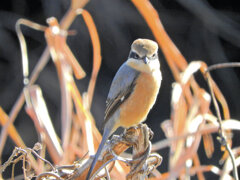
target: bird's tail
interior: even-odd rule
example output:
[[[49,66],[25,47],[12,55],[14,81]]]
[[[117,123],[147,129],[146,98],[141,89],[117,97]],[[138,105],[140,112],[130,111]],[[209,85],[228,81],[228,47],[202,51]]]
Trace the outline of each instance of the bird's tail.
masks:
[[[112,131],[108,129],[104,129],[104,131],[101,142],[94,158],[91,165],[87,175],[86,180],[89,180],[90,178],[90,176],[94,168],[101,153],[106,141],[107,141],[108,138],[111,132]]]

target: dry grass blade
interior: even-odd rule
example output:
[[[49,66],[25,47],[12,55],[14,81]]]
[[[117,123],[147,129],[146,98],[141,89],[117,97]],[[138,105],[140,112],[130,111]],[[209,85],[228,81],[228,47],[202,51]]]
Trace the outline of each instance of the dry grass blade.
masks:
[[[216,122],[211,124],[206,124],[197,131],[199,132],[187,133],[180,136],[175,137],[171,136],[167,136],[168,138],[157,142],[153,144],[152,149],[153,152],[165,148],[172,145],[172,141],[176,141],[180,139],[185,139],[190,136],[195,136],[196,133],[201,133],[202,135],[214,133],[218,132],[219,126],[220,125]],[[225,120],[222,122],[224,131],[225,130],[235,130],[240,131],[240,124],[238,120],[235,120],[231,119],[229,120]],[[213,119],[212,115],[210,119],[209,118],[210,115],[207,114],[203,116],[206,121],[214,122],[211,120]],[[167,123],[167,121],[165,121],[161,124],[163,124]],[[165,132],[165,128],[163,125],[162,127]],[[215,116],[214,119],[216,119]],[[167,132],[169,132],[168,130]],[[166,133],[165,134],[166,136]]]
[[[7,132],[10,125],[12,125],[15,120],[17,116],[25,101],[23,91],[22,91],[15,103],[9,115],[9,121],[6,123],[1,132],[0,141],[0,155],[1,157],[2,153],[6,140],[7,136]],[[78,8],[82,8],[87,4],[88,0],[72,0],[72,3],[75,4],[73,8],[73,6],[69,8],[68,12],[66,13],[61,21],[60,25],[62,30],[67,30],[72,23],[76,16],[76,12],[75,12]],[[31,74],[29,82],[30,86],[31,85],[35,82],[38,77],[38,76],[47,63],[49,59],[49,52],[48,48],[46,48],[39,59],[38,63],[37,64],[34,68],[32,73]],[[76,8],[76,9],[72,9],[75,8]]]
[[[172,123],[172,127],[173,135],[176,136],[183,134],[185,130],[185,124],[184,122],[187,115],[187,107],[186,102],[184,98],[182,93],[183,93],[181,86],[177,83],[175,84],[174,85],[173,91],[172,107],[171,117]],[[172,155],[170,158],[170,168],[173,168],[179,158],[184,150],[184,140],[182,139],[179,140],[172,143],[174,144],[171,145],[170,152]]]
[[[212,89],[217,99],[220,103],[222,107],[223,111],[224,118],[226,119],[230,119],[230,115],[229,108],[225,99],[223,95],[218,87],[210,75],[207,71],[208,68],[205,62],[201,61],[196,61],[196,63],[200,63],[201,67],[200,70],[205,77],[211,84]],[[210,86],[209,87],[210,89]]]
[[[23,73],[24,81],[23,81],[25,85],[28,84],[28,77],[29,73],[28,66],[28,58],[27,47],[25,39],[22,32],[20,28],[20,25],[25,25],[32,28],[36,30],[44,31],[46,28],[46,27],[25,19],[19,19],[16,24],[16,32],[19,39],[22,55],[22,63]]]
[[[88,109],[85,108],[80,94],[77,88],[75,83],[73,82],[69,87],[72,96],[79,120],[79,124],[82,132],[82,136],[80,137],[82,141],[81,147],[82,146],[81,150],[83,153],[89,151],[89,154],[94,154],[95,150],[98,146],[101,139],[101,135],[94,123],[93,117],[92,116]]]
[[[71,8],[74,12],[75,11],[80,8],[82,8],[90,1],[88,0],[71,0]]]
[[[20,28],[20,24],[21,25],[31,26],[33,29],[40,30],[45,30],[45,27],[37,24],[28,20],[23,19],[19,19],[16,24],[16,32],[18,36],[22,53],[22,61],[23,75],[24,77],[23,82],[26,86],[29,82],[28,75],[29,74],[28,69],[28,59],[27,48],[26,44],[25,39]],[[10,117],[8,121],[3,128],[2,132],[1,132],[0,151],[0,158],[3,150],[3,147],[6,141],[8,127],[11,126],[15,119],[17,115],[17,114],[20,110],[20,109],[24,102],[24,98],[23,94],[21,94],[17,101],[17,102],[13,107],[12,111],[10,113]],[[39,68],[34,69],[34,72],[38,73],[38,69],[45,65],[44,64],[45,61],[39,65],[38,67]],[[43,56],[43,60],[48,59],[46,58],[47,54],[46,52],[46,56]],[[31,77],[31,81],[34,81],[35,76],[34,75],[32,79]]]
[[[222,63],[214,65],[211,66],[206,69],[206,75],[209,79],[211,79],[210,73],[209,72],[213,70],[225,68],[240,67],[240,63],[238,62],[231,63],[233,62],[229,63]],[[209,85],[214,101],[215,108],[217,112],[218,117],[220,126],[220,133],[222,140],[222,142],[226,141],[224,140],[225,138],[222,130],[221,127],[222,122],[221,121],[221,117],[220,113],[215,97],[216,96],[218,99],[218,93],[217,93],[212,91],[214,91],[212,86],[214,86],[214,82],[210,82],[210,80],[209,81],[208,80]],[[230,141],[227,139],[226,138],[227,144],[226,142],[225,146],[227,150],[223,156],[221,161],[225,159],[226,159],[227,153],[228,152],[230,156],[232,164],[234,175],[236,179],[238,179],[237,170],[237,166],[239,166],[235,164],[235,158],[231,151],[230,147],[231,145],[231,141]],[[231,132],[226,131],[226,135],[231,134]],[[227,175],[225,171],[223,177],[224,179],[226,175]],[[226,118],[226,113],[224,113],[224,117]],[[214,97],[214,92],[215,94],[215,96]],[[223,109],[224,110],[227,108]]]
[[[171,114],[172,120],[172,131],[171,135],[174,137],[178,137],[185,133],[191,133],[196,132],[195,136],[189,137],[185,139],[180,139],[172,143],[171,148],[172,155],[170,158],[170,168],[171,174],[173,174],[181,171],[182,168],[185,168],[184,165],[187,160],[192,158],[195,153],[196,153],[201,139],[201,135],[198,131],[199,127],[204,123],[203,118],[199,113],[201,104],[210,104],[208,99],[198,98],[203,100],[199,101],[196,97],[190,106],[183,106],[184,98],[183,91],[180,84],[176,83],[173,89],[172,108],[172,116]],[[206,107],[206,112],[208,109]],[[206,113],[205,111],[201,113]],[[202,97],[203,95],[199,96]],[[169,134],[169,132],[166,133]]]
[[[66,62],[62,61],[63,62],[55,61],[56,68],[57,70],[60,83],[61,95],[61,108],[62,136],[62,144],[64,151],[66,150],[69,144],[71,131],[72,124],[72,120],[73,106],[71,95],[69,88],[69,85],[73,80],[71,68]]]
[[[139,11],[144,18],[152,32],[154,36],[161,48],[164,54],[169,65],[176,80],[178,81],[180,77],[179,76],[180,72],[178,68],[178,67],[182,70],[183,70],[187,67],[187,63],[185,59],[172,41],[169,37],[164,29],[163,25],[162,25],[157,12],[152,5],[148,0],[132,0],[133,3]]]
[[[224,119],[228,119],[230,118],[230,114],[228,106],[226,101],[223,95],[219,89],[216,84],[213,80],[209,72],[208,73],[208,68],[206,64],[203,62],[201,62],[201,71],[205,76],[205,77],[207,80],[212,97],[215,109],[217,114],[219,126],[219,131],[220,139],[222,146],[222,150],[225,150],[225,147],[227,150],[224,154],[221,160],[222,161],[229,155],[227,154],[231,155],[233,164],[234,162],[234,158],[231,154],[231,150],[230,147],[232,143],[231,139],[228,137],[231,137],[231,131],[227,131],[223,132],[221,120],[221,114],[218,106],[217,99],[220,104],[221,104],[223,112]],[[235,169],[235,177],[237,176],[236,171],[236,167]],[[225,136],[226,134],[226,138]],[[233,166],[235,167],[237,166]]]
[[[40,134],[43,134],[45,140],[51,156],[54,162],[55,163],[59,163],[63,154],[63,152],[59,142],[51,120],[45,103],[42,94],[41,89],[36,85],[29,87],[25,89],[25,93],[27,106],[26,110],[30,117],[33,119],[35,126]]]
[[[203,166],[193,167],[188,170],[190,174],[190,175],[194,175],[199,173],[210,172],[211,172],[215,174],[220,176],[222,173],[222,172],[218,167],[211,165],[205,165],[207,166]],[[164,173],[161,175],[162,176],[156,179],[162,180],[169,179],[170,173],[168,172],[166,173]],[[234,179],[229,175],[228,176],[227,174],[226,179]],[[184,170],[182,170],[181,174],[185,174],[185,170],[186,172],[185,168]]]
[[[210,73],[207,73],[208,83],[211,93],[213,100],[213,101],[217,115],[217,117],[219,125],[219,129],[220,141],[221,145],[225,147],[231,159],[233,167],[233,171],[234,177],[236,180],[238,180],[238,176],[237,167],[235,162],[235,158],[233,154],[230,146],[228,142],[229,141],[226,137],[222,127],[222,121],[220,111],[218,106],[217,101],[216,99],[217,95],[213,88],[215,87],[214,84],[214,83],[211,78]],[[215,96],[216,94],[216,98]]]
[[[224,97],[211,77],[207,76],[206,78],[205,69],[206,71],[207,67],[205,63],[199,61],[195,61],[190,63],[180,77],[181,84],[175,83],[173,90],[172,99],[172,106],[171,123],[169,123],[165,129],[166,136],[173,139],[176,137],[183,136],[183,134],[191,134],[195,132],[195,135],[187,138],[175,140],[170,144],[169,143],[172,154],[170,158],[170,170],[169,177],[172,178],[180,176],[184,177],[189,177],[188,171],[184,171],[186,161],[190,162],[196,158],[196,153],[198,149],[201,137],[204,136],[204,142],[205,148],[210,148],[206,152],[210,157],[213,152],[213,142],[210,134],[207,133],[203,136],[203,131],[202,130],[206,129],[206,117],[203,116],[204,114],[211,113],[210,109],[210,95],[204,90],[199,88],[193,78],[194,73],[200,70],[203,74],[205,78],[213,84],[214,92],[222,106],[223,111],[226,119],[230,117],[229,112],[228,106]],[[189,82],[193,90],[191,94],[186,93],[189,87]],[[199,163],[194,165],[195,169],[201,165]],[[203,174],[198,173],[199,178],[203,178]],[[222,129],[222,124],[216,124]],[[189,162],[190,167],[193,166]],[[195,122],[197,119],[198,123]],[[228,140],[231,142],[231,139]]]
[[[8,130],[8,133],[11,138],[16,145],[21,148],[25,149],[27,148],[24,142],[14,126],[15,125],[11,125]],[[7,115],[3,110],[0,106],[0,123],[3,127],[7,121],[8,123],[8,119],[9,119]],[[28,158],[30,162],[32,167],[36,170],[38,169],[38,166],[36,161],[32,155],[32,154],[27,155],[29,156]],[[11,156],[13,159],[14,153],[15,155],[14,150],[8,161],[2,165],[0,165],[0,172],[1,174],[4,170],[9,164],[11,160]],[[0,177],[1,179],[1,175]]]
[[[15,125],[10,125],[9,130],[8,128],[8,133],[11,138],[15,143],[18,147],[25,148],[26,146],[24,142],[18,132],[14,126]],[[3,127],[6,123],[7,123],[9,118],[7,114],[5,113],[1,107],[0,108],[0,122]]]
[[[227,179],[227,178],[233,169],[234,168],[235,168],[232,163],[232,161],[230,157],[228,157],[224,164],[224,166],[222,172],[221,180],[223,180]],[[239,167],[240,163],[239,151],[239,147],[235,149],[232,149],[234,156],[236,157],[235,162],[237,167]]]
[[[200,160],[199,161],[199,156],[196,154],[193,158],[193,160],[194,166],[198,168],[201,167]],[[201,180],[205,180],[204,176],[202,171],[199,171],[194,174],[197,174],[198,179]]]
[[[203,134],[203,139],[204,147],[206,154],[208,158],[211,158],[214,151],[214,147],[213,140],[212,136],[209,134],[205,134],[204,136]]]
[[[36,179],[85,179],[92,160],[73,162],[77,159],[94,154],[101,139],[101,135],[96,126],[90,110],[94,94],[97,77],[101,66],[101,48],[97,28],[91,15],[88,11],[82,9],[90,0],[72,0],[70,8],[60,23],[54,17],[47,20],[49,27],[42,26],[27,20],[21,19],[16,23],[16,30],[20,41],[25,89],[20,95],[9,116],[0,108],[0,122],[3,127],[0,138],[0,155],[1,157],[8,133],[16,144],[23,148],[16,148],[9,160],[1,168],[1,173],[8,165],[13,164],[12,179],[14,176],[14,169],[16,162],[23,160],[23,175],[24,179],[31,178],[26,164],[29,160],[31,166],[38,175]],[[161,157],[156,154],[149,154],[154,150],[158,150],[164,147],[170,147],[169,166],[168,172],[161,175],[159,172],[153,173],[158,179],[170,179],[175,178],[188,179],[193,175],[197,175],[199,179],[204,180],[204,172],[212,172],[223,178],[231,179],[230,171],[233,171],[234,178],[238,180],[237,167],[240,163],[239,152],[231,149],[232,139],[231,134],[232,130],[240,131],[240,122],[230,119],[229,107],[222,93],[212,78],[209,72],[220,68],[239,67],[240,63],[219,64],[208,67],[203,61],[195,61],[188,64],[184,57],[167,34],[156,11],[149,0],[132,0],[138,11],[142,15],[162,50],[164,55],[176,81],[173,87],[170,119],[161,124],[167,139],[156,143],[152,146],[150,140],[150,130],[143,125],[136,128],[128,129],[122,136],[115,136],[106,145],[101,158],[97,163],[94,170],[97,179],[107,176],[110,180],[110,171],[112,179],[145,179],[161,162]],[[61,106],[62,130],[62,148],[55,132],[39,87],[32,85],[48,61],[49,57],[49,51],[56,66],[60,84],[62,102]],[[75,83],[73,75],[78,79],[83,78],[86,74],[72,52],[66,41],[69,34],[68,29],[78,14],[81,14],[90,35],[93,51],[93,66],[87,92],[82,96]],[[56,168],[45,160],[45,148],[39,154],[25,146],[13,123],[25,100],[27,104],[27,112],[33,120],[43,142],[43,147],[46,146],[54,163],[59,164],[73,164]],[[37,30],[44,31],[48,46],[33,71],[29,80],[28,59],[26,43],[19,25],[25,25]],[[223,170],[211,165],[207,166],[201,165],[198,154],[201,140],[203,140],[205,152],[209,158],[215,151],[211,133],[219,132],[221,145],[225,151],[222,161],[226,159]],[[195,81],[194,75],[197,71],[201,72],[208,83],[212,97]],[[133,147],[133,159],[119,157],[119,155],[130,147]],[[213,100],[217,116],[213,115],[210,109],[211,100]],[[50,165],[52,170],[45,173],[46,163]],[[35,154],[41,163],[37,163],[31,154]],[[223,113],[224,121],[220,118]],[[104,168],[106,173],[101,173]],[[219,102],[221,108],[217,107]],[[111,167],[106,167],[110,163]],[[19,157],[15,156],[18,152]]]
[[[212,172],[217,175],[221,175],[221,170],[217,167],[212,165],[208,165],[206,166],[202,166],[194,167],[190,169],[190,174],[193,175],[200,172],[202,173],[205,172]]]
[[[65,30],[61,29],[56,18],[52,17],[47,19],[47,23],[49,24],[49,28],[46,29],[45,34],[46,39],[50,50],[51,55],[54,61],[67,61],[73,70],[74,74],[77,79],[81,79],[81,78],[85,77],[86,74],[71,51],[68,46],[66,42],[66,38],[68,33]]]
[[[195,97],[200,104],[199,105],[199,110],[201,114],[204,114],[209,112],[210,105],[211,99],[210,95],[204,90],[202,89],[200,89],[196,91],[196,97]],[[184,86],[191,80],[194,74],[195,73],[200,70],[201,66],[201,63],[193,61],[193,62],[190,63],[186,69],[181,75],[181,81]],[[214,150],[213,139],[212,141],[212,136],[208,134],[204,134],[206,135],[203,135],[203,140],[206,154],[209,158],[211,156]],[[193,127],[195,126],[194,124]],[[191,127],[190,129],[192,129]]]
[[[91,118],[88,113],[83,104],[81,96],[75,84],[76,83],[72,83],[70,87],[70,90],[74,104],[76,109],[77,115],[79,119],[79,123],[82,133],[82,139],[81,137],[82,143],[82,152],[86,152],[89,150],[90,152],[94,151],[94,143],[91,143],[95,141],[94,140],[92,133],[93,132],[92,127],[92,122]]]
[[[60,23],[61,30],[62,29],[67,30],[75,19],[76,17],[76,10],[79,9],[83,8],[89,1],[90,0],[71,0],[71,5],[67,12],[62,19]]]
[[[46,29],[45,34],[46,39],[50,50],[51,56],[56,66],[59,78],[61,89],[62,104],[61,105],[62,130],[62,134],[63,148],[66,152],[69,144],[71,130],[72,120],[72,102],[70,90],[68,89],[73,80],[72,73],[72,69],[76,78],[79,79],[83,78],[86,74],[71,51],[66,42],[67,32],[61,29],[56,19],[57,18],[52,17],[47,20],[50,27]]]
[[[101,64],[101,53],[100,42],[98,34],[97,29],[93,20],[89,12],[85,10],[82,10],[82,15],[84,20],[86,24],[91,38],[93,49],[93,66],[92,73],[88,88],[88,108],[90,109],[92,102],[93,95],[95,87],[97,77]]]

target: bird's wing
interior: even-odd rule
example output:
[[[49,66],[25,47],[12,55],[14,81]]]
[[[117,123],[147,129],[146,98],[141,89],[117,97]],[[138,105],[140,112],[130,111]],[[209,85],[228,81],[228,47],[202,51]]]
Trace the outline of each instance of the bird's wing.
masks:
[[[109,93],[106,101],[107,105],[105,113],[104,123],[104,125],[107,121],[113,114],[124,101],[129,97],[135,86],[135,83],[137,78],[139,74],[139,72],[133,69],[124,63],[120,68],[116,74],[111,85]]]

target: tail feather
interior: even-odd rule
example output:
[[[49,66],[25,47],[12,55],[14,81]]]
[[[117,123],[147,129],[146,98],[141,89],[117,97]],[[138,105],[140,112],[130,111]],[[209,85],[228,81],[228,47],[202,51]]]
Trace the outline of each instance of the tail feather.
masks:
[[[101,153],[106,141],[107,141],[108,138],[111,132],[111,131],[107,129],[106,131],[105,129],[102,137],[102,140],[100,144],[96,154],[93,160],[87,175],[86,180],[89,180],[91,176],[91,174],[94,168]]]

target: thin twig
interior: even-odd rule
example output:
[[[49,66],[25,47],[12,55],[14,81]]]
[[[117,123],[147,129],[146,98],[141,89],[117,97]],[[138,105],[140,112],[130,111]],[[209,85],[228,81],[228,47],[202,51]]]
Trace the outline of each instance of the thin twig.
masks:
[[[117,156],[113,156],[115,157],[111,159],[105,163],[99,168],[98,168],[96,172],[94,172],[94,173],[90,179],[90,180],[94,180],[98,173],[104,168],[106,168],[106,166],[110,163],[115,161],[118,160]]]
[[[26,169],[25,165],[26,166],[25,164],[26,160],[26,156],[23,156],[23,168],[22,166],[23,169],[24,179],[27,179]]]
[[[62,179],[58,174],[51,172],[46,172],[44,173],[43,173],[37,176],[36,179],[36,180],[40,180],[44,178],[45,179],[51,179],[48,177],[53,177],[57,179],[55,180],[62,180]]]
[[[209,72],[213,70],[227,68],[240,67],[240,62],[232,62],[228,63],[223,63],[212,65],[207,68],[206,72]]]
[[[142,175],[139,173],[144,173],[149,172],[146,166],[143,170],[143,171],[140,170],[143,164],[145,164],[145,159],[146,161],[150,152],[151,146],[147,146],[147,148],[143,145],[145,144],[143,140],[149,141],[147,144],[150,144],[149,138],[151,134],[150,128],[149,130],[146,125],[140,125],[136,127],[138,128],[129,128],[125,133],[120,136],[113,136],[113,137],[109,143],[107,143],[102,153],[102,160],[98,161],[94,170],[93,173],[97,173],[108,164],[113,161],[118,160],[120,160],[124,162],[133,166],[132,171],[133,175],[137,174]],[[89,160],[74,171],[71,177],[67,178],[69,179],[67,180],[78,179],[76,180],[85,179],[90,166],[92,161],[90,158]],[[123,152],[131,146],[135,146],[136,149],[139,146],[143,146],[146,148],[139,148],[145,150],[141,151],[137,151],[134,155],[133,159],[132,161],[131,159],[129,164],[129,159],[125,159],[118,156],[119,154]],[[148,138],[144,138],[140,136],[147,136]],[[139,131],[144,131],[140,133]],[[96,176],[94,174],[92,177]],[[111,149],[110,151],[108,150]],[[135,160],[137,159],[138,161]]]
[[[16,156],[17,150],[16,148],[15,148],[12,153],[10,157],[8,159],[4,164],[0,166],[0,174],[5,171],[6,167],[8,167],[11,163],[12,162],[14,157]]]
[[[220,110],[216,99],[214,93],[211,82],[212,79],[210,73],[208,72],[206,72],[207,80],[210,91],[213,101],[214,106],[216,111],[218,123],[219,123],[219,129],[220,141],[221,145],[225,147],[228,152],[232,162],[233,168],[233,173],[235,180],[236,180],[240,179],[238,177],[237,166],[236,168],[235,158],[230,147],[229,146],[226,139],[222,125],[222,120]]]
[[[38,158],[46,163],[51,167],[53,171],[56,171],[56,168],[47,160],[43,158],[32,149],[31,148],[27,148],[27,150],[29,150],[31,152]]]

